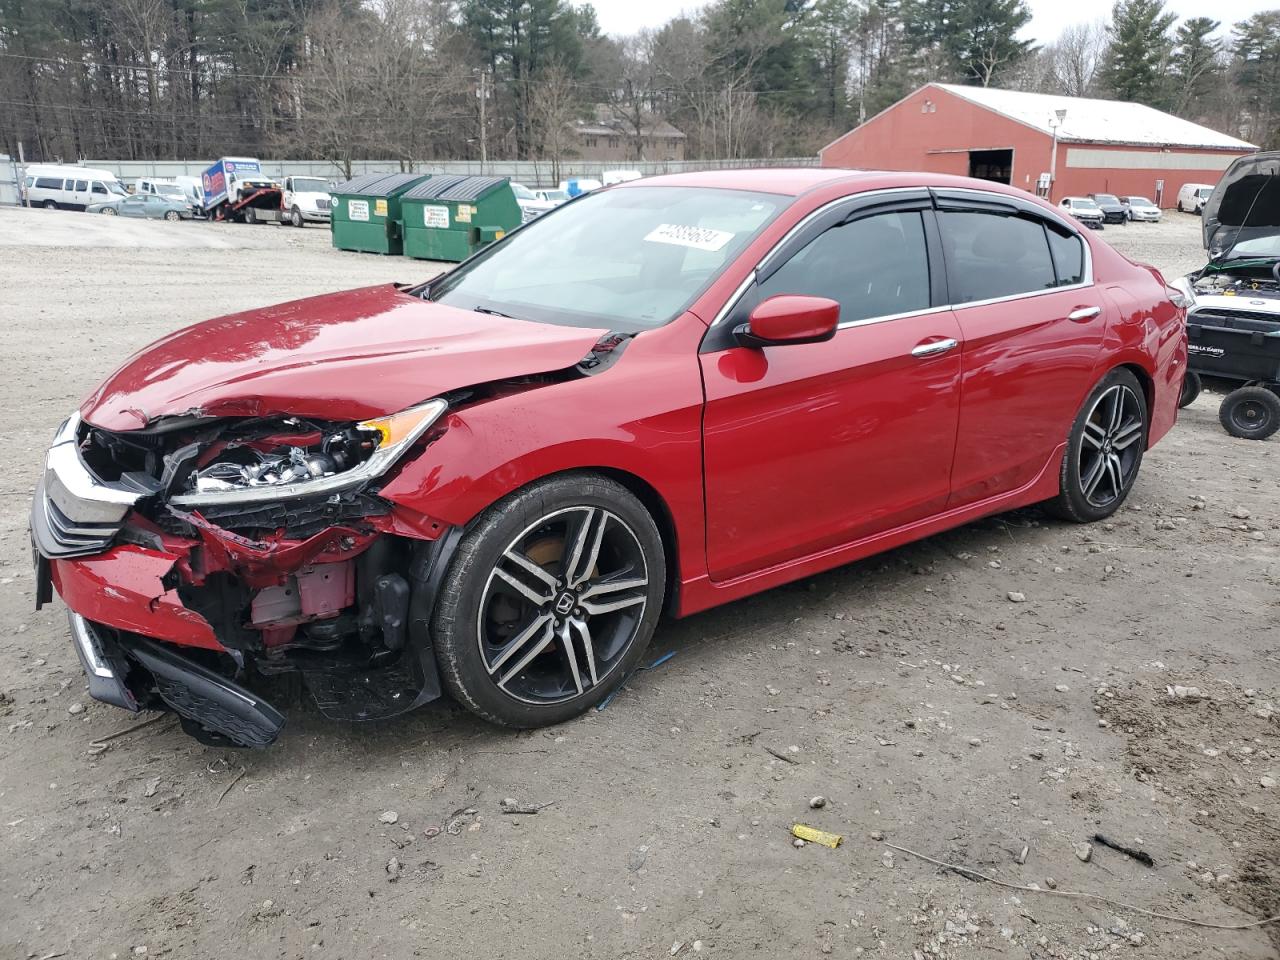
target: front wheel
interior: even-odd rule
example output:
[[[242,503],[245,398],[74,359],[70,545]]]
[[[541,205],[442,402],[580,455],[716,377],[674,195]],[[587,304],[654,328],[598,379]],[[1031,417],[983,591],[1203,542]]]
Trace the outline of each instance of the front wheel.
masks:
[[[52,200],[46,200],[43,204],[44,208],[50,210],[54,210],[58,208],[58,206],[56,202]]]
[[[561,722],[597,704],[633,670],[651,639],[662,609],[667,569],[661,538],[652,516],[631,492],[612,480],[585,472],[544,479],[512,494],[483,513],[464,537],[445,577],[433,619],[432,633],[443,678],[456,700],[489,722],[526,729]]]
[[[1246,386],[1234,390],[1225,397],[1220,407],[1219,416],[1221,424],[1228,433],[1239,438],[1255,440],[1265,440],[1280,429],[1280,398],[1269,389],[1261,386]]]
[[[290,217],[291,224],[296,228],[304,228],[305,222],[301,213],[297,207],[294,207],[291,212]]]
[[[1095,522],[1111,516],[1125,500],[1137,477],[1146,445],[1147,431],[1147,412],[1144,392],[1134,373],[1118,367],[1105,376],[1089,394],[1071,429],[1061,468],[1059,495],[1048,504],[1051,511],[1063,519],[1078,523]]]
[[[1187,370],[1185,373],[1178,406],[1184,408],[1192,404],[1198,397],[1202,391],[1203,385],[1200,375],[1193,371]]]
[[[114,216],[118,215],[118,211],[116,209],[109,207],[105,207],[100,211],[103,215]]]

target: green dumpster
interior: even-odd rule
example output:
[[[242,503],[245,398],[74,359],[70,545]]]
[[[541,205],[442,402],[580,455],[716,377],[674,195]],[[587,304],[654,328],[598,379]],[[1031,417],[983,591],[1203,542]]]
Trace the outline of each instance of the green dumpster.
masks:
[[[404,255],[420,259],[462,261],[486,245],[500,239],[521,224],[521,212],[508,178],[477,176],[438,175],[407,190],[401,197],[404,232]]]
[[[429,178],[429,174],[400,173],[364,175],[345,182],[334,189],[331,198],[331,229],[333,246],[339,249],[397,255],[402,252],[401,213],[401,198],[405,191]]]

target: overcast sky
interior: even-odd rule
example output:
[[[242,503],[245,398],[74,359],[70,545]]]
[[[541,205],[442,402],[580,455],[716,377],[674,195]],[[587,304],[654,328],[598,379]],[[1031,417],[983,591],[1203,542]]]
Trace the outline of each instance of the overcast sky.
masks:
[[[704,4],[698,0],[592,0],[604,31],[613,34],[631,34],[645,27],[657,27],[684,11],[695,11]],[[1043,43],[1052,40],[1067,25],[1108,17],[1113,4],[1111,0],[1027,0],[1035,18],[1026,35]],[[1210,16],[1223,22],[1226,27],[1259,11],[1277,7],[1277,0],[1166,0],[1166,7],[1183,18],[1200,15]]]

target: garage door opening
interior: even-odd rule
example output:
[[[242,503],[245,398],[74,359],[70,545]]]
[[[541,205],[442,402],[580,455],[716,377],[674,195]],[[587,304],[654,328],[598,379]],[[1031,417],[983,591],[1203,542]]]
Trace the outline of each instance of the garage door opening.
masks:
[[[1005,184],[1011,184],[1013,157],[1013,149],[1002,149],[998,150],[978,150],[969,152],[969,176]]]

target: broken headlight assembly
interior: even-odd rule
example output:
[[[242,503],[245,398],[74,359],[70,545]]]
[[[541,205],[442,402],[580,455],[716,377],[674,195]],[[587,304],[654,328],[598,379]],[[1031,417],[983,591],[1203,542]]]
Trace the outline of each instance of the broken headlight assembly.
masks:
[[[265,449],[263,444],[231,443],[188,475],[184,487],[169,497],[170,504],[182,508],[274,502],[291,497],[338,493],[356,488],[382,475],[443,415],[448,405],[444,399],[436,399],[393,415],[359,422],[348,428],[324,431],[308,442],[285,443]]]

